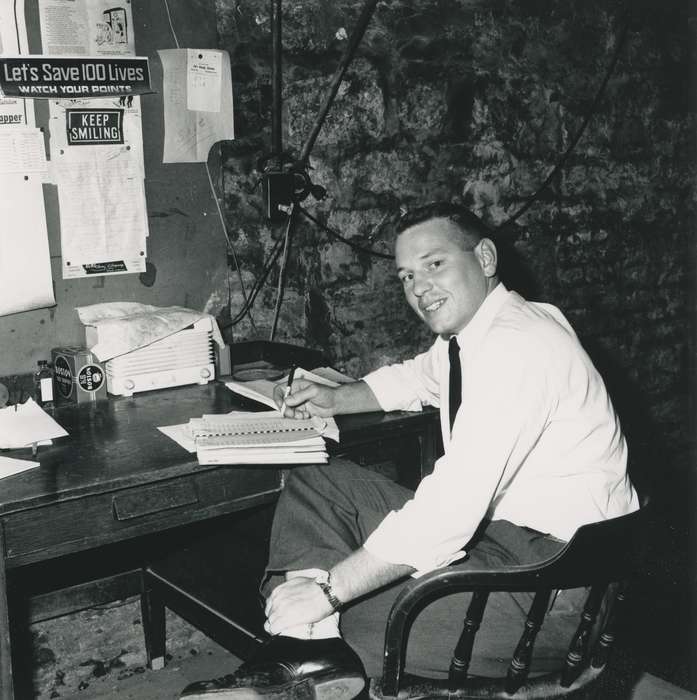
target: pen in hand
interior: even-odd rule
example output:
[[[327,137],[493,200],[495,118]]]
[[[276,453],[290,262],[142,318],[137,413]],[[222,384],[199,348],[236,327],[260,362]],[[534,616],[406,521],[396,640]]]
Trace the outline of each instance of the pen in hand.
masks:
[[[290,394],[296,368],[297,367],[293,366],[290,371],[288,378],[286,387],[284,391],[284,394],[280,410],[282,416],[284,415],[286,408],[286,399]]]

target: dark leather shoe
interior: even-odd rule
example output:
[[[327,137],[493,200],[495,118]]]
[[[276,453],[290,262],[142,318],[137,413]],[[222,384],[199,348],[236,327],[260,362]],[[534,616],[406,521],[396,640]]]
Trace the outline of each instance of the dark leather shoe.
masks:
[[[256,652],[251,660],[241,665],[235,673],[214,680],[197,682],[186,687],[179,698],[185,700],[350,700],[358,695],[365,685],[365,672],[358,656],[343,639],[301,640],[280,635],[273,637]]]

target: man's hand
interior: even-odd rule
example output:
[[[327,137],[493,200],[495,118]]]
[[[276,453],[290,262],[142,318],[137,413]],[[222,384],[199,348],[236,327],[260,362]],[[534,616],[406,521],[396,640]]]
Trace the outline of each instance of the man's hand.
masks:
[[[266,631],[273,635],[282,633],[285,629],[297,625],[313,623],[323,619],[333,613],[332,606],[317,583],[312,578],[302,577],[294,577],[274,589],[267,600],[265,611],[267,619],[265,626]]]
[[[353,382],[334,387],[314,383],[306,379],[298,378],[292,383],[291,392],[285,400],[284,416],[295,418],[307,418],[311,416],[329,417],[336,415],[382,410],[374,395],[368,385],[362,381]],[[282,407],[285,385],[279,385],[274,390],[274,399],[279,409]]]
[[[323,385],[317,384],[304,379],[298,379],[293,382],[290,393],[285,400],[285,407],[284,416],[299,419],[315,416],[327,417],[335,415],[337,409],[335,397],[337,389]],[[284,401],[285,386],[279,385],[274,390],[274,399],[280,409]]]

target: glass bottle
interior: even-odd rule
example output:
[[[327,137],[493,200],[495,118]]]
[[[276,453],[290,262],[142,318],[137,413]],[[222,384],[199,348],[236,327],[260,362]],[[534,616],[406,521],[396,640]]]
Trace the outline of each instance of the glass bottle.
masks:
[[[47,360],[39,360],[37,369],[33,376],[34,386],[34,394],[36,403],[45,409],[49,409],[53,408],[53,371],[49,365]]]

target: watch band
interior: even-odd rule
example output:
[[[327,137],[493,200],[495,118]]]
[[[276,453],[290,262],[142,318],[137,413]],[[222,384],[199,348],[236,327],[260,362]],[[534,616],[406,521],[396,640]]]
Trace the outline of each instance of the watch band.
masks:
[[[343,604],[334,593],[331,584],[331,577],[329,572],[326,572],[316,578],[315,582],[320,588],[331,605],[334,613],[335,612],[339,611],[343,605]]]

